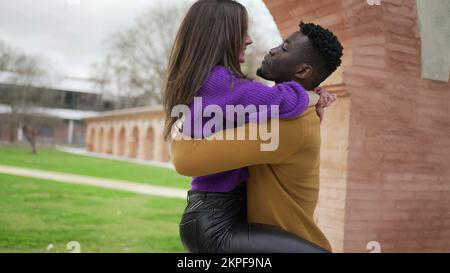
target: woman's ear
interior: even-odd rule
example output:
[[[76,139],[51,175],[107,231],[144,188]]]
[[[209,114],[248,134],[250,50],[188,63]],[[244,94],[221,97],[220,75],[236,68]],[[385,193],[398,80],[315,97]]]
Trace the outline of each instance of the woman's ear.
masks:
[[[302,79],[306,79],[312,76],[313,70],[312,66],[308,64],[303,63],[299,65],[298,65],[294,76],[297,78]]]

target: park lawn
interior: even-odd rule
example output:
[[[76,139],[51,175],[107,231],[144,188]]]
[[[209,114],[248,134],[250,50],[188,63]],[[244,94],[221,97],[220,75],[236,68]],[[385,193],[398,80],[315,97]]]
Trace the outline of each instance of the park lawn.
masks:
[[[48,252],[68,253],[67,244],[72,241],[80,242],[81,252],[184,252],[178,233],[178,224],[186,202],[178,199],[148,196],[88,186],[67,184],[42,180],[0,174],[0,252]],[[48,251],[47,249],[50,244],[54,246]]]
[[[37,154],[33,155],[30,149],[14,147],[0,147],[0,165],[4,165],[28,168],[90,176],[102,178],[117,179],[156,185],[186,189],[190,189],[190,178],[179,175],[175,171],[170,169],[143,165],[135,163],[106,159],[96,158],[72,154],[52,149],[39,149]]]

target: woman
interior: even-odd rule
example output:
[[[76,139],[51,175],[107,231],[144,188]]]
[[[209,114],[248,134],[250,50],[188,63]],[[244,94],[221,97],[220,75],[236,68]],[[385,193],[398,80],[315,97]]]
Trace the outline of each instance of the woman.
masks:
[[[296,82],[281,83],[271,87],[246,79],[239,65],[245,61],[245,48],[254,42],[247,34],[247,11],[242,5],[232,0],[199,0],[190,8],[179,29],[169,62],[168,77],[164,98],[164,105],[166,113],[165,135],[167,139],[178,117],[171,117],[173,107],[180,105],[189,105],[192,113],[194,109],[193,101],[196,96],[202,98],[202,107],[217,105],[226,112],[226,105],[262,105],[266,106],[279,105],[279,118],[294,118],[300,116],[308,107],[316,104],[319,98],[312,92],[307,92]],[[327,252],[321,248],[294,235],[268,226],[246,223],[246,192],[245,182],[249,175],[247,167],[211,175],[192,178],[192,188],[188,194],[188,203],[180,224],[180,235],[185,248],[191,252]],[[194,129],[190,136],[204,137],[203,130]],[[203,122],[210,120],[203,117]],[[269,109],[268,115],[273,116]]]

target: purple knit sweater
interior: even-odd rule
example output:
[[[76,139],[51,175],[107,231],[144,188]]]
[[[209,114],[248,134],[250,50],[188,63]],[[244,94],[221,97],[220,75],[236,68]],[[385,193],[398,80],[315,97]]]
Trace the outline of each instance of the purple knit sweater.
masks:
[[[256,105],[257,109],[263,105],[269,110],[268,114],[271,118],[270,105],[279,105],[279,118],[284,119],[294,118],[299,116],[307,109],[309,102],[309,98],[304,88],[299,84],[293,81],[279,84],[269,87],[256,81],[239,79],[234,73],[222,66],[215,66],[211,72],[208,78],[195,97],[202,97],[202,107],[204,108],[209,105],[218,105],[226,114],[226,105],[242,105],[245,107],[249,105]],[[248,167],[237,169],[205,176],[193,177],[192,182],[192,190],[211,192],[229,192],[242,182],[247,180],[249,174]],[[193,131],[190,135],[198,137],[204,137],[202,132],[197,132]],[[202,126],[213,117],[203,118],[202,119]],[[191,113],[194,113],[194,102],[190,106]],[[230,85],[233,80],[233,86]],[[248,116],[245,121],[248,122]]]

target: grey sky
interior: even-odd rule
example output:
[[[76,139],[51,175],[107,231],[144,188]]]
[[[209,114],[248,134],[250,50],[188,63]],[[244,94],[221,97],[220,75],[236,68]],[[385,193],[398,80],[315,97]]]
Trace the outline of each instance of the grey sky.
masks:
[[[131,0],[127,1],[119,0],[0,0],[0,39],[10,45],[21,49],[28,53],[36,53],[46,56],[59,72],[72,76],[89,77],[89,67],[93,63],[101,60],[105,52],[104,40],[114,32],[132,25],[136,16],[143,13],[145,9],[159,1],[153,0]],[[242,0],[241,2],[246,5],[250,4],[249,13],[256,26],[260,25],[270,30],[275,35],[268,35],[272,44],[278,43],[280,39],[273,21],[264,4],[261,0]],[[193,1],[185,0],[165,0],[169,1]]]

